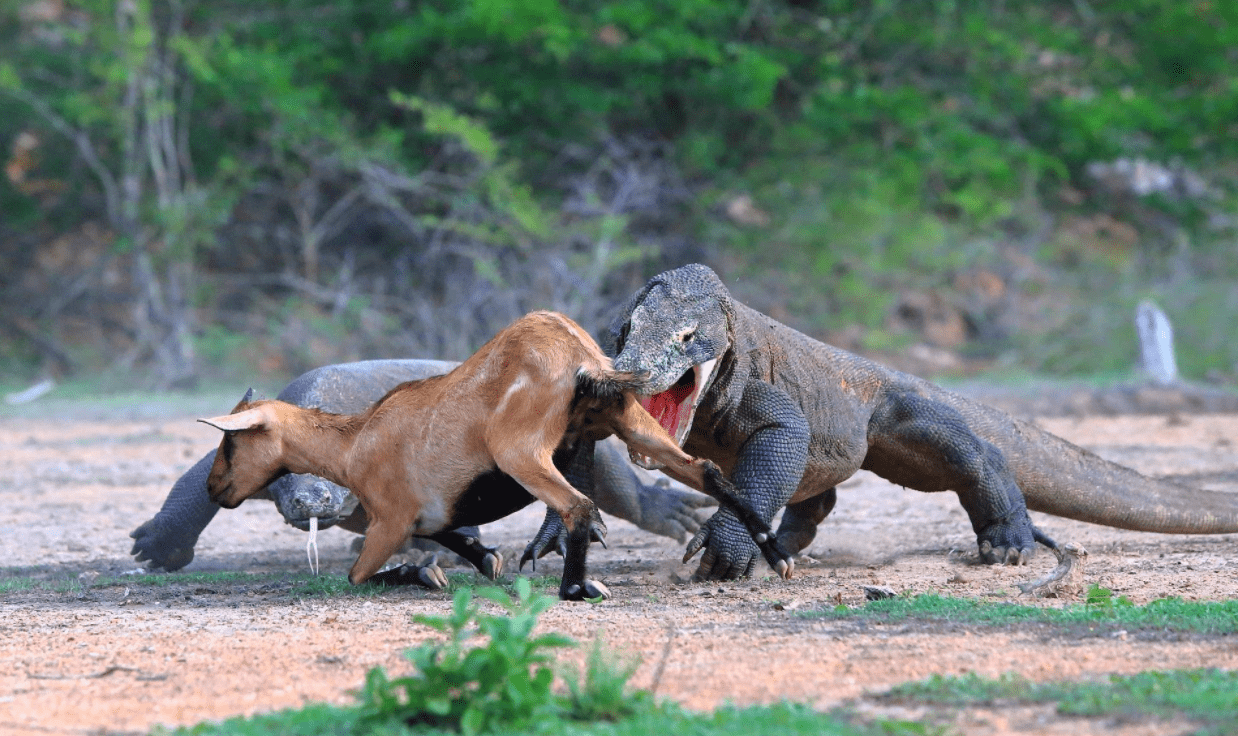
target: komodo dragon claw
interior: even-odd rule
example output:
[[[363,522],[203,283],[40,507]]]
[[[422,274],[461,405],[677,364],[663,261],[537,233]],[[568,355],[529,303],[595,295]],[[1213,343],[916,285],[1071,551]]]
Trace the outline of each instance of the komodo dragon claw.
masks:
[[[794,561],[791,555],[783,550],[774,535],[762,532],[750,535],[730,507],[724,506],[721,511],[707,521],[688,544],[683,559],[685,564],[701,550],[705,550],[698,568],[692,577],[696,580],[733,579],[752,576],[757,559],[753,548],[753,543],[775,572],[783,579],[791,579],[794,571]],[[709,545],[710,539],[715,536],[728,540],[725,545]],[[738,550],[737,554],[728,554]]]

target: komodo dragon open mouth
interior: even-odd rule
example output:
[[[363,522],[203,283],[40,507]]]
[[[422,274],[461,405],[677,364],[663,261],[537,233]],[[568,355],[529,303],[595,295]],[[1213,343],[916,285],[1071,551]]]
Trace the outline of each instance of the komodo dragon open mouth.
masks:
[[[639,398],[640,403],[651,415],[672,437],[681,448],[690,430],[696,409],[713,377],[713,372],[717,364],[717,359],[712,359],[703,363],[694,365],[688,370],[668,389],[659,393]],[[662,466],[654,463],[651,459],[633,454],[631,458],[635,463],[649,469],[657,469]]]

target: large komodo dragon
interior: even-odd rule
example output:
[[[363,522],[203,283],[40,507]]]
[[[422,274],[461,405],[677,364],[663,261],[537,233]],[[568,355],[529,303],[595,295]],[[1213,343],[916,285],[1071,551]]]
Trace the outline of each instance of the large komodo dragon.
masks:
[[[716,501],[665,477],[655,481],[628,462],[625,447],[613,438],[596,444],[591,484],[574,478],[576,486],[591,496],[602,511],[630,521],[648,531],[683,541],[701,526],[700,509],[716,506]],[[428,360],[377,360],[320,367],[293,380],[277,397],[295,405],[337,413],[356,413],[365,409],[402,382],[443,374],[458,364],[452,362]],[[176,481],[158,513],[129,534],[135,540],[131,552],[139,562],[170,571],[186,566],[193,558],[195,542],[220,508],[207,495],[206,478],[216,455],[214,448]],[[336,525],[363,534],[368,520],[349,490],[313,475],[286,475],[268,486],[265,496],[273,500],[286,522],[303,530],[309,529],[311,518],[317,518],[320,529]],[[462,543],[480,544],[477,527],[466,527],[456,531]]]
[[[836,486],[862,468],[909,488],[927,492],[954,490],[969,516],[984,562],[1022,563],[1032,552],[1036,541],[1056,546],[1032,525],[1026,509],[1131,530],[1173,533],[1238,533],[1238,494],[1197,490],[1145,477],[997,410],[808,337],[734,300],[714,271],[694,263],[654,277],[624,305],[602,342],[619,371],[648,371],[656,391],[642,402],[689,454],[713,460],[757,506],[767,523],[785,505],[776,540],[786,553],[804,550],[836,502]],[[741,523],[724,508],[711,517],[688,545],[688,556],[705,549],[696,577],[726,580],[751,574],[759,553]]]

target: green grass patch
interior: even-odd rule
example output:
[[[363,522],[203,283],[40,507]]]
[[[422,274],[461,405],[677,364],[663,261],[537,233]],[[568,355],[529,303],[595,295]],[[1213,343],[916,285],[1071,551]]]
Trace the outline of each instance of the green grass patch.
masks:
[[[1144,628],[1219,634],[1238,633],[1238,600],[1211,602],[1190,602],[1177,598],[1160,599],[1144,605],[1136,605],[1122,597],[1115,598],[1110,591],[1094,586],[1089,592],[1085,603],[1068,605],[1061,608],[1043,608],[1017,604],[948,597],[928,594],[874,601],[857,608],[840,606],[825,610],[803,612],[804,616],[840,619],[857,618],[895,622],[913,620],[950,621],[997,625],[1031,622],[1071,626],[1083,625],[1135,629]]]
[[[100,576],[87,584],[76,578],[39,579],[38,575],[18,573],[0,580],[0,595],[36,589],[58,592],[79,592],[85,589],[98,589],[111,587],[148,588],[207,588],[211,592],[225,594],[238,588],[255,589],[284,594],[294,598],[377,597],[400,590],[417,590],[428,594],[432,591],[406,587],[390,588],[374,585],[352,586],[344,575],[314,575],[310,573],[219,571],[215,572],[187,572]],[[510,575],[502,578],[492,586],[511,595],[516,595],[516,580],[524,580],[538,594],[556,594],[561,580],[556,576],[529,576]],[[475,573],[450,573],[445,591],[451,593],[491,583]]]
[[[1057,712],[1064,715],[1120,717],[1151,716],[1161,718],[1184,717],[1201,723],[1203,727],[1197,734],[1226,734],[1238,732],[1238,672],[1209,669],[1144,672],[1129,676],[1113,675],[1103,682],[1063,682],[1035,683],[1018,676],[1008,675],[992,679],[971,674],[960,676],[934,676],[924,681],[896,686],[883,697],[954,706],[971,706],[1011,700],[1030,703],[1057,702]]]
[[[139,574],[119,576],[102,576],[96,579],[91,587],[100,587],[112,585],[121,585],[133,587],[165,587],[185,585],[212,586],[231,586],[275,584],[285,582],[294,577],[302,577],[278,573],[252,573],[237,571],[221,571],[217,572],[184,572]]]
[[[309,598],[325,598],[342,596],[365,597],[374,597],[396,589],[370,585],[352,586],[344,575],[314,575],[303,573],[295,576],[282,576],[282,580],[291,582],[290,594],[296,597]],[[561,579],[556,576],[536,576],[524,577],[517,575],[506,576],[493,583],[475,572],[462,573],[457,572],[448,574],[448,584],[444,592],[450,593],[482,587],[493,586],[512,596],[517,595],[516,580],[525,580],[536,594],[557,594]]]
[[[11,593],[23,591],[32,589],[38,585],[37,581],[27,578],[7,578],[5,579],[0,579],[0,596]]]

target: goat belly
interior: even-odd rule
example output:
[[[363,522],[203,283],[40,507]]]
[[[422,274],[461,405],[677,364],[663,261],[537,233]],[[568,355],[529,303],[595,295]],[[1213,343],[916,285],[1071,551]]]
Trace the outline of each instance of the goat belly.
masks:
[[[507,474],[495,470],[477,477],[457,499],[448,528],[486,524],[507,516],[527,506],[535,500],[524,487]]]

